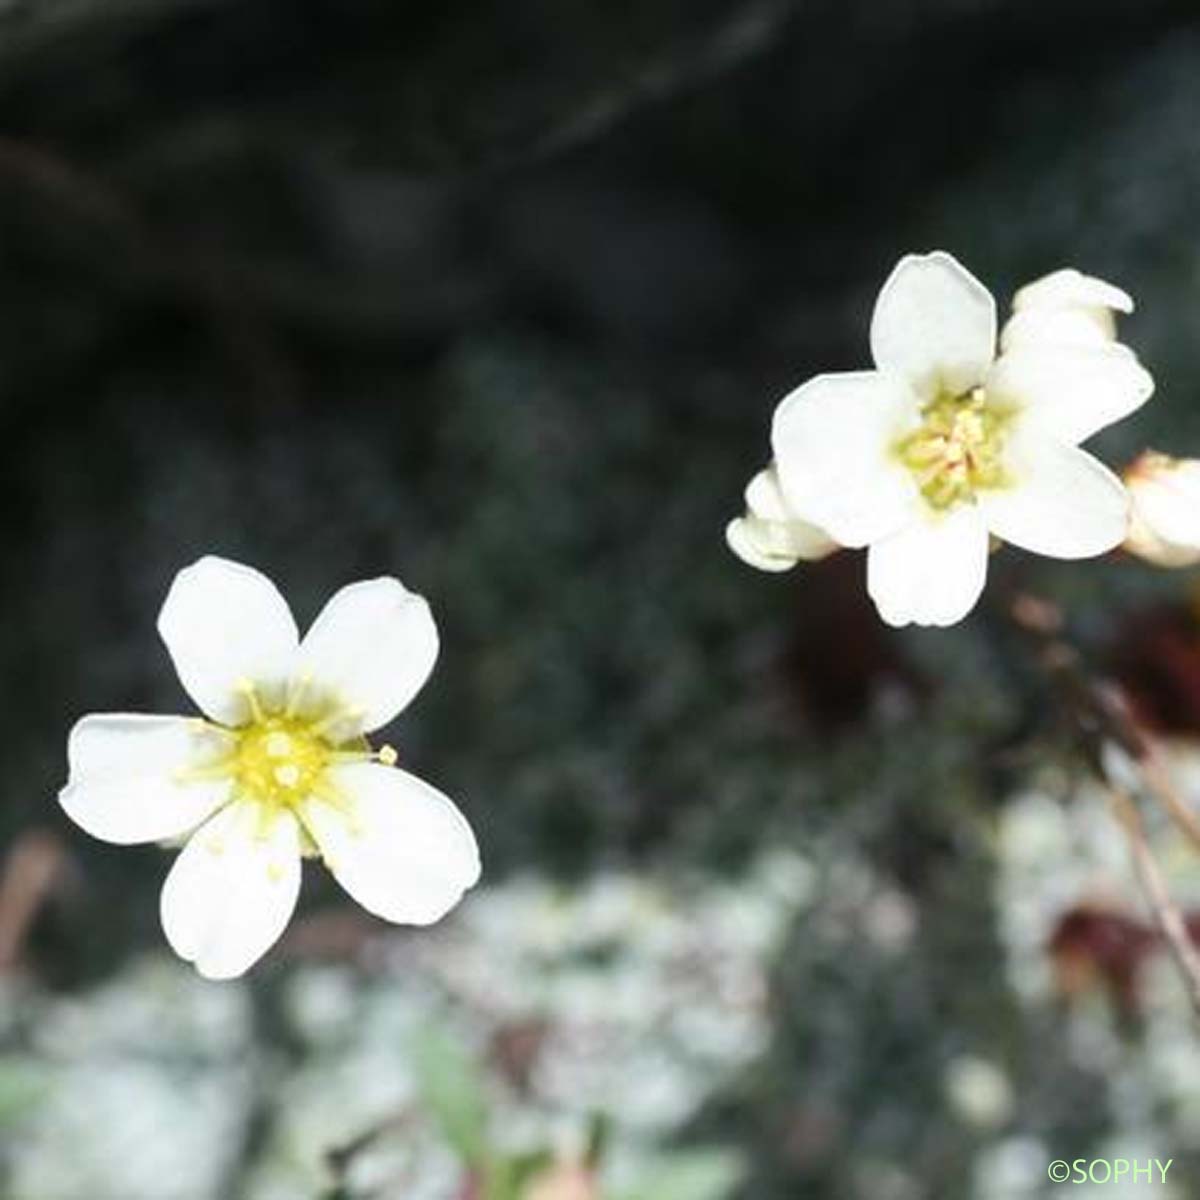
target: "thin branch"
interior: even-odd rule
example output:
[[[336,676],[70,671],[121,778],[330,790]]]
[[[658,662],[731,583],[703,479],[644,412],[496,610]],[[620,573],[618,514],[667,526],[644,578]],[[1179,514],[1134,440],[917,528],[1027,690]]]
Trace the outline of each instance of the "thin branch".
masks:
[[[1166,767],[1161,753],[1155,748],[1141,763],[1142,775],[1149,791],[1161,802],[1175,824],[1196,848],[1200,850],[1200,820],[1184,799]]]
[[[348,1140],[325,1150],[325,1160],[337,1187],[345,1187],[352,1162],[382,1139],[405,1127],[411,1122],[413,1114],[410,1109],[404,1108],[382,1119]]]
[[[1144,825],[1137,807],[1129,794],[1110,783],[1108,788],[1114,811],[1128,838],[1133,862],[1156,923],[1170,951],[1187,990],[1193,1008],[1200,1016],[1200,955],[1191,939],[1181,912],[1171,897],[1161,870],[1146,837]]]
[[[771,50],[788,22],[796,17],[802,6],[795,0],[761,0],[744,8],[682,50],[678,48],[643,65],[630,80],[598,94],[524,150],[492,158],[483,164],[489,170],[508,169],[541,161],[599,137],[643,109],[693,91]]]
[[[1200,826],[1170,782],[1152,738],[1139,723],[1118,687],[1089,671],[1079,650],[1065,640],[1063,615],[1057,606],[1037,596],[1018,594],[1008,611],[1013,623],[1035,643],[1035,658],[1054,686],[1084,758],[1110,796],[1115,815],[1125,833],[1141,888],[1184,984],[1195,1014],[1200,1018],[1200,958],[1148,842],[1142,818],[1125,780],[1128,774],[1138,791],[1148,791],[1163,801],[1174,822],[1199,846]],[[1128,767],[1115,768],[1115,759],[1128,763]]]

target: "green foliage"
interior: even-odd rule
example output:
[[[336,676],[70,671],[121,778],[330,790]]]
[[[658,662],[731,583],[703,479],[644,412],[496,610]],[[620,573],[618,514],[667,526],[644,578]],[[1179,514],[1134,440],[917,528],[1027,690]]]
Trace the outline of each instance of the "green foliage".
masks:
[[[447,1141],[466,1164],[476,1170],[485,1169],[491,1158],[488,1136],[488,1106],[480,1069],[468,1051],[444,1029],[429,1027],[411,1046],[412,1065],[426,1110],[439,1125]]]
[[[14,1058],[0,1058],[0,1129],[16,1129],[39,1103],[46,1093],[46,1082],[43,1070],[34,1061]]]
[[[551,1165],[553,1158],[549,1152],[544,1150],[509,1156],[497,1155],[490,1161],[483,1178],[484,1200],[522,1200],[526,1186],[541,1172]]]
[[[617,1194],[611,1200],[723,1200],[743,1175],[738,1155],[719,1149],[679,1150],[663,1156],[657,1164],[651,1167],[634,1188]]]

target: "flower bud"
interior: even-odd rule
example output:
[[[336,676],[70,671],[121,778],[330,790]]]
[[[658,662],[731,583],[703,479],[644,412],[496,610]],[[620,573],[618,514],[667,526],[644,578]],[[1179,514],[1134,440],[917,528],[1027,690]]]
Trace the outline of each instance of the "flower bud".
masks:
[[[1164,454],[1148,451],[1138,457],[1125,471],[1125,481],[1131,497],[1131,516],[1125,549],[1161,567],[1184,567],[1200,562],[1200,459],[1176,459]]]
[[[819,560],[840,548],[822,529],[792,514],[783,496],[773,464],[757,474],[745,490],[747,514],[730,522],[726,530],[726,540],[731,550],[746,563],[763,571],[780,572],[790,569],[800,560]]]

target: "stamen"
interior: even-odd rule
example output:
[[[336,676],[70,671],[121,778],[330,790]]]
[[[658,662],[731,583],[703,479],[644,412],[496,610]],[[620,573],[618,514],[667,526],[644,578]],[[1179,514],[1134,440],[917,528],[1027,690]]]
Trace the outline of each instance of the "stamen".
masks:
[[[310,727],[310,733],[319,737],[329,732],[341,722],[346,721],[356,721],[364,715],[365,711],[362,707],[357,706],[343,705],[333,709],[324,717]]]
[[[313,790],[313,795],[330,806],[344,818],[348,832],[353,836],[361,836],[363,829],[357,814],[354,798],[325,777],[318,781]]]
[[[258,697],[255,685],[249,679],[241,678],[235,686],[235,690],[244,696],[250,707],[252,718],[255,723],[261,723],[265,721],[265,714]]]
[[[330,763],[336,765],[347,765],[371,762],[378,762],[387,766],[393,766],[398,760],[398,755],[394,748],[389,745],[385,744],[377,750],[366,749],[358,750],[340,750],[331,752],[327,758]]]
[[[374,761],[376,757],[375,753],[369,750],[360,750],[342,751],[330,752],[329,761],[335,765],[348,765]]]
[[[234,743],[220,759],[182,768],[175,774],[179,780],[231,779],[234,800],[257,807],[246,819],[253,821],[255,838],[269,839],[275,820],[288,811],[304,825],[306,805],[320,801],[336,811],[351,835],[363,833],[353,795],[339,787],[331,769],[337,765],[376,762],[393,767],[399,757],[389,744],[372,751],[365,738],[355,735],[365,709],[349,704],[324,705],[314,720],[302,715],[305,690],[312,680],[305,674],[289,683],[286,704],[282,710],[270,704],[270,693],[264,693],[249,679],[240,679],[236,685],[238,693],[246,698],[249,720],[233,730],[216,727]],[[313,852],[318,848],[310,835]]]
[[[209,764],[179,767],[172,772],[172,778],[178,783],[188,783],[208,781],[229,778],[236,774],[237,764],[235,757],[228,757]]]
[[[300,702],[312,681],[312,674],[307,672],[290,682],[285,709],[285,716],[289,718],[294,717],[299,708]]]
[[[341,788],[334,783],[327,777],[323,777],[315,782],[312,791],[313,796],[321,800],[342,814],[346,816],[353,807],[353,799]]]
[[[977,491],[1003,486],[1006,480],[1003,452],[1010,412],[996,403],[989,404],[984,388],[978,386],[961,395],[942,394],[921,410],[922,423],[918,428],[898,441],[894,449],[898,457],[912,472],[919,490],[933,508],[943,510],[973,499]]]

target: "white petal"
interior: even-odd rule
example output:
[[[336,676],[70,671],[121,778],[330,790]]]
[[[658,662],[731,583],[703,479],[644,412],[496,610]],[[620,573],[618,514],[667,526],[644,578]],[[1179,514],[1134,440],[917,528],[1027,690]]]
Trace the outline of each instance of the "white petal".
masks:
[[[785,538],[776,538],[775,531],[781,527],[751,516],[731,520],[726,527],[725,534],[727,545],[736,556],[748,565],[767,572],[784,572],[795,566],[801,556],[792,552]]]
[[[1057,442],[1032,428],[1015,432],[1005,450],[1005,468],[1012,481],[1008,486],[979,493],[978,502],[989,530],[1001,539],[1035,553],[1062,559],[1094,557],[1117,547],[1125,537],[1129,506],[1128,493],[1118,478],[1094,457],[1077,447]]]
[[[396,578],[384,577],[351,584],[333,595],[304,638],[297,658],[296,675],[311,676],[314,692],[357,712],[353,730],[368,732],[389,722],[409,703],[429,677],[439,652],[438,633],[427,602],[420,596],[407,590]]]
[[[346,812],[314,796],[305,807],[303,820],[335,878],[358,903],[375,915],[397,923],[427,925],[443,917],[480,877],[480,860],[475,838],[466,820],[450,800],[425,782],[399,769],[369,763],[341,767],[333,773],[336,786],[349,800]]]
[[[199,707],[214,720],[227,725],[243,724],[250,715],[246,697],[237,690],[240,681],[253,682],[268,703],[277,703],[299,639],[296,626],[287,604],[272,582],[255,569],[210,555],[177,573],[159,616],[158,627],[182,683]]]
[[[990,397],[1020,408],[1031,420],[1063,442],[1078,443],[1139,408],[1154,393],[1153,379],[1126,347],[1116,344],[1092,347],[1064,345],[1046,348],[1020,341],[1015,348],[997,360],[985,384]]]
[[[240,801],[226,806],[194,834],[173,864],[162,891],[160,908],[164,933],[175,952],[208,978],[225,979],[241,975],[275,943],[288,923],[298,897],[301,875],[298,827],[292,813],[281,809],[267,825],[261,824],[259,805]]]
[[[796,516],[789,507],[783,493],[775,466],[772,464],[754,475],[744,490],[744,497],[747,509],[751,515],[768,521],[783,522],[791,520]]]
[[[1000,335],[1001,352],[1007,352],[1026,345],[1044,348],[1057,346],[1102,347],[1114,344],[1116,335],[1116,324],[1109,309],[1052,309],[1030,308],[1016,313],[1005,323]]]
[[[902,379],[878,371],[818,375],[787,396],[776,409],[771,439],[781,486],[788,508],[816,525],[842,546],[861,547],[904,526],[920,501],[913,477],[893,453],[896,442],[919,421],[919,401]]]
[[[923,398],[930,399],[938,390],[960,395],[981,382],[995,354],[996,319],[994,299],[985,287],[949,254],[937,251],[924,255],[908,255],[899,262],[883,286],[876,303],[870,333],[872,352],[876,366],[903,374]]]
[[[92,836],[121,845],[174,838],[195,828],[229,797],[229,780],[183,781],[180,772],[212,761],[226,750],[226,739],[189,718],[132,714],[92,714],[81,719],[70,732],[68,743],[69,776],[67,785],[59,792],[59,801],[69,817]]]
[[[985,585],[989,543],[987,531],[973,505],[963,504],[944,514],[930,513],[910,523],[906,528],[871,546],[868,553],[868,591],[884,621],[895,627],[909,624],[947,626],[962,620],[974,607]]]
[[[1127,313],[1133,312],[1133,299],[1121,289],[1095,277],[1086,275],[1072,268],[1064,268],[1046,275],[1019,289],[1013,300],[1014,312],[1038,308],[1045,309],[1078,308],[1107,309]]]

